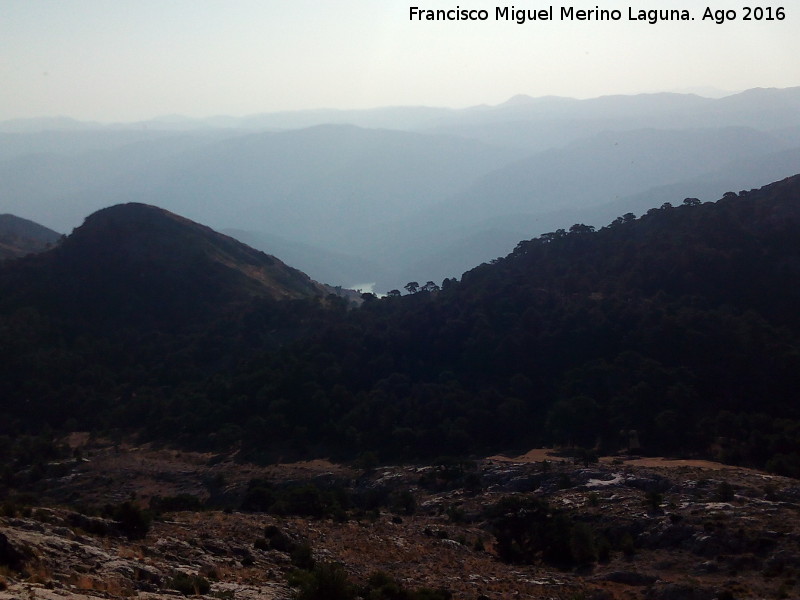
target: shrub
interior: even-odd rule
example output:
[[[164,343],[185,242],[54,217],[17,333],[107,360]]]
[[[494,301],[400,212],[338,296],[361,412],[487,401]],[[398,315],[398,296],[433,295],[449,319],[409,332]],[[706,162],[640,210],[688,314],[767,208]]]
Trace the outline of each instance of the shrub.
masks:
[[[150,509],[156,513],[190,511],[202,511],[205,507],[203,502],[197,497],[193,495],[184,493],[176,496],[163,497],[157,496],[153,497],[150,501]]]
[[[558,565],[570,565],[574,563],[570,541],[571,534],[574,524],[566,514],[552,507],[546,502],[537,498],[508,496],[486,510],[490,528],[497,540],[496,549],[499,557],[506,562],[519,563],[530,563],[539,557],[546,562]]]
[[[390,499],[390,509],[394,514],[410,516],[414,514],[417,508],[416,501],[412,493],[407,490],[403,490],[392,495]]]
[[[270,545],[269,541],[265,538],[259,538],[255,540],[254,545],[255,549],[259,550],[266,551],[270,549]]]
[[[464,510],[459,506],[454,505],[450,505],[446,510],[446,514],[450,522],[455,523],[462,523],[466,522],[466,514]]]
[[[608,562],[611,558],[611,553],[612,547],[611,543],[608,538],[604,535],[600,535],[596,541],[597,556],[599,561],[604,563]]]
[[[570,489],[573,485],[569,474],[563,472],[559,473],[556,484],[559,489]]]
[[[718,486],[715,493],[715,499],[719,502],[731,502],[734,498],[735,494],[733,486],[727,481],[722,481]]]
[[[408,595],[402,588],[399,583],[383,571],[376,571],[370,575],[364,588],[360,592],[360,596],[368,600],[406,600]]]
[[[130,539],[140,539],[144,538],[149,530],[152,517],[150,513],[139,508],[131,502],[127,501],[116,506],[107,506],[105,512],[113,519],[118,522],[119,529]]]
[[[193,595],[202,595],[210,592],[210,584],[207,579],[199,575],[193,575],[177,572],[169,584],[169,588],[176,590],[186,596]]]
[[[594,533],[588,525],[584,523],[576,523],[572,528],[570,539],[570,548],[573,561],[578,565],[586,565],[594,562],[597,558],[597,550],[594,537]]]
[[[321,489],[312,483],[302,484],[295,484],[277,487],[262,479],[252,479],[250,483],[240,506],[242,510],[253,512],[265,512],[281,515],[294,515],[315,518],[321,518],[327,516],[333,516],[345,521],[346,515],[343,509],[349,506],[350,500],[345,489],[340,486],[335,486],[329,489]]]
[[[269,548],[282,552],[292,552],[297,544],[292,540],[276,526],[271,525],[266,527],[264,533],[265,539]]]
[[[633,556],[636,552],[635,548],[635,544],[633,538],[629,532],[625,532],[620,541],[619,546],[624,555],[629,558]]]
[[[298,568],[305,570],[312,570],[315,566],[315,561],[313,557],[313,552],[311,546],[306,542],[295,546],[290,553],[291,563]]]
[[[254,479],[249,482],[247,490],[241,504],[240,508],[245,511],[254,512],[268,512],[275,502],[275,495],[271,484],[263,479]]]
[[[351,600],[355,598],[355,588],[348,580],[346,573],[341,565],[334,563],[320,563],[310,572],[299,580],[300,588],[296,595],[296,600]]]
[[[645,497],[645,502],[649,509],[654,512],[659,510],[664,499],[662,494],[655,490],[651,490],[646,492]]]

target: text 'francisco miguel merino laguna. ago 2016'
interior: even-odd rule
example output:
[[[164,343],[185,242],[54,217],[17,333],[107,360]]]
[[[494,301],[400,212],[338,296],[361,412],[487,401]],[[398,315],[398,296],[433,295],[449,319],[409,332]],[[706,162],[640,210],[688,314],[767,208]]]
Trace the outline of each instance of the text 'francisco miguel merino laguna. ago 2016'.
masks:
[[[692,21],[696,18],[701,21],[708,21],[718,24],[734,20],[751,21],[779,21],[785,19],[785,9],[781,7],[742,7],[741,11],[729,9],[719,10],[709,7],[686,9],[642,9],[630,7],[623,9],[605,9],[598,6],[591,9],[578,9],[572,6],[563,6],[556,8],[552,5],[538,9],[519,9],[513,6],[497,7],[492,10],[463,8],[459,6],[449,9],[427,9],[415,6],[410,7],[409,12],[411,21],[505,21],[523,24],[528,22],[560,20],[565,21],[634,21],[652,24],[667,21]]]

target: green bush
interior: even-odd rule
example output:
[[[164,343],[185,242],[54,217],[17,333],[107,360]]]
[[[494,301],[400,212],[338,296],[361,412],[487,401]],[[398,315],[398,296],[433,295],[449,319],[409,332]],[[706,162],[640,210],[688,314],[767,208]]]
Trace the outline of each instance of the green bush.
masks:
[[[266,551],[270,549],[270,541],[265,538],[257,538],[254,543],[254,548],[258,550]]]
[[[407,594],[395,580],[383,571],[376,571],[370,575],[364,588],[360,592],[360,596],[366,600],[406,600]]]
[[[645,503],[651,511],[655,512],[660,510],[661,505],[664,500],[663,494],[655,490],[651,490],[646,492],[645,497]]]
[[[394,514],[401,515],[405,515],[409,516],[415,514],[417,507],[416,500],[411,492],[407,490],[402,490],[391,495],[389,499],[390,509]]]
[[[356,591],[354,587],[348,580],[346,573],[341,565],[334,563],[318,563],[313,570],[298,579],[299,589],[295,596],[296,600],[353,600],[356,596]]]
[[[150,509],[156,513],[190,511],[198,512],[204,510],[205,506],[203,502],[197,497],[193,495],[184,493],[176,496],[160,497],[162,496],[154,496],[150,501]]]
[[[597,550],[594,533],[590,527],[584,523],[576,523],[572,528],[570,536],[570,548],[573,560],[578,566],[587,565],[597,560]]]
[[[497,541],[496,549],[499,557],[506,562],[527,564],[540,559],[550,564],[570,566],[575,564],[570,544],[571,534],[575,525],[566,514],[550,506],[546,501],[532,497],[507,496],[486,509],[485,515],[488,519],[489,527]]]
[[[105,510],[106,514],[119,523],[117,524],[122,533],[130,539],[140,539],[144,538],[149,530],[152,519],[152,515],[147,511],[141,509],[131,502],[127,501],[116,506],[107,506]]]
[[[719,502],[731,502],[735,496],[735,492],[733,487],[730,483],[726,481],[722,481],[718,486],[715,493],[715,500]]]
[[[306,541],[304,543],[297,545],[291,550],[290,555],[291,561],[293,565],[300,569],[307,570],[312,570],[315,566],[315,561],[313,557],[313,552],[311,547]]]
[[[345,519],[344,509],[350,505],[350,499],[345,489],[340,486],[335,486],[329,489],[321,489],[312,483],[298,484],[277,487],[262,479],[254,479],[249,482],[247,490],[240,506],[242,510],[256,512],[265,512],[281,515],[294,515],[313,518],[334,517],[340,520]]]
[[[270,525],[265,528],[264,537],[269,548],[282,552],[292,552],[297,544],[291,539],[275,525]]]
[[[178,571],[169,583],[169,588],[176,590],[186,596],[195,595],[204,595],[210,591],[210,584],[207,579],[199,575],[190,575]]]

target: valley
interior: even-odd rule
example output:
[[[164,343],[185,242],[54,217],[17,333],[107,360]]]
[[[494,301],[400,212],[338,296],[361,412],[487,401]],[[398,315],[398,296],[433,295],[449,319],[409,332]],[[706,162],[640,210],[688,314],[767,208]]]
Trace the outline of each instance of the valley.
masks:
[[[106,130],[0,134],[0,171],[9,203],[83,222],[66,236],[11,214],[0,222],[0,600],[201,597],[222,600],[492,600],[511,597],[574,600],[720,600],[798,597],[800,478],[800,317],[800,184],[794,90],[760,90],[708,102],[695,97],[618,97],[586,101],[516,98],[502,106],[453,113],[392,111],[351,117],[427,119],[402,129],[371,129],[345,123],[279,131],[181,128],[157,133]],[[560,145],[547,138],[545,113],[559,122]],[[753,99],[782,108],[771,117],[752,109]],[[502,133],[520,117],[519,137]],[[351,291],[335,282],[373,282]],[[695,128],[697,113],[712,121]],[[313,276],[295,267],[313,263]]]
[[[300,111],[224,119],[155,119],[148,122],[105,124],[42,120],[0,122],[0,178],[4,183],[2,209],[67,234],[92,212],[116,204],[134,202],[153,204],[229,234],[331,286],[346,286],[359,281],[374,281],[380,294],[415,280],[440,282],[510,252],[518,241],[579,223],[600,227],[627,211],[639,215],[664,202],[679,202],[687,196],[713,202],[727,192],[757,188],[797,172],[799,88],[750,90],[716,99],[687,94],[619,95],[585,99],[518,96],[497,105],[453,109],[402,107],[357,111]]]
[[[5,0],[0,1],[0,540],[0,600],[788,600],[800,598],[800,12],[792,6],[746,7],[723,0],[713,7],[663,6],[407,6],[374,0],[233,2],[187,0],[130,2]]]

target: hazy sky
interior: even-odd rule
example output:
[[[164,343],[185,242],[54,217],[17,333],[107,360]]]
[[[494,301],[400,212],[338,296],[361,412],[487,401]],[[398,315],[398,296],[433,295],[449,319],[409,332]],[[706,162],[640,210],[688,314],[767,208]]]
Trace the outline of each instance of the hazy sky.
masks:
[[[716,0],[712,8],[737,10],[737,21],[718,24],[702,18],[705,5],[694,0],[643,0],[552,3],[555,20],[520,24],[495,20],[495,8],[509,5],[481,0],[425,3],[407,0],[0,0],[0,119],[63,115],[85,120],[128,121],[169,114],[203,117],[221,114],[241,115],[280,110],[319,108],[361,108],[390,105],[463,106],[501,103],[515,94],[590,97],[609,94],[683,90],[705,86],[734,91],[755,87],[800,86],[800,1],[784,0],[786,18],[782,21],[742,21],[744,1]],[[483,9],[490,13],[487,22],[414,22],[409,19],[411,5],[426,9],[448,8]],[[650,23],[628,20],[628,6],[634,10],[666,8],[689,9],[695,21]],[[569,22],[559,19],[560,8],[567,7],[621,9],[622,20]],[[521,0],[514,7],[539,10],[552,4]]]

